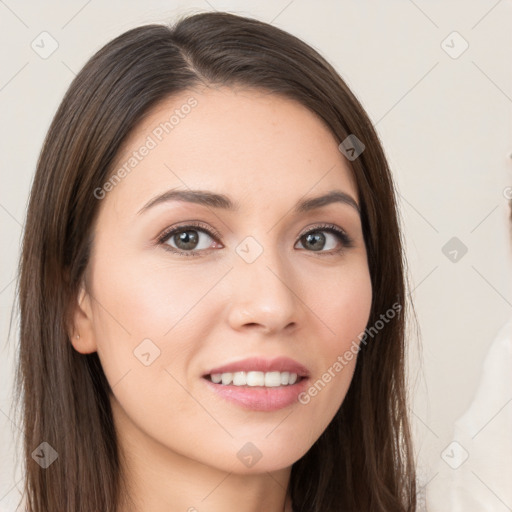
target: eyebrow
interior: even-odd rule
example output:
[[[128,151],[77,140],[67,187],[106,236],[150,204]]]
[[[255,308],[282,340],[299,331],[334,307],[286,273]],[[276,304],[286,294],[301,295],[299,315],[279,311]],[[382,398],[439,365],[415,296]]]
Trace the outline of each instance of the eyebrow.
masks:
[[[180,190],[172,189],[153,198],[144,205],[137,213],[138,215],[146,211],[152,207],[165,202],[176,201],[188,202],[214,208],[237,212],[240,210],[240,203],[232,201],[228,196],[208,191],[198,190]],[[339,190],[332,190],[327,193],[316,197],[304,199],[297,202],[294,208],[294,213],[304,213],[334,203],[338,203],[345,204],[352,207],[360,214],[360,208],[356,201],[348,194]]]

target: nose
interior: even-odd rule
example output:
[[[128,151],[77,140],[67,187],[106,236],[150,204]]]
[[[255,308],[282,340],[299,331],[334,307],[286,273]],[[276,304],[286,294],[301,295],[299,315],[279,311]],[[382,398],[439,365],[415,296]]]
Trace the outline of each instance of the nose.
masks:
[[[290,332],[298,327],[299,318],[304,317],[303,303],[298,295],[298,280],[294,275],[293,269],[283,261],[283,257],[279,255],[278,250],[265,247],[262,253],[252,262],[234,253],[234,269],[229,273],[230,301],[228,319],[232,328],[236,330],[252,329],[260,331],[265,334],[277,333],[285,330]]]

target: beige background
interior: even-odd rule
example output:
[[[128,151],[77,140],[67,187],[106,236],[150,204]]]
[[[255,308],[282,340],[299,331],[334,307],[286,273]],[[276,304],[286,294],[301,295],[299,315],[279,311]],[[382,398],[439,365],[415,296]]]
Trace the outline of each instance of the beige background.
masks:
[[[0,1],[0,40],[2,44],[2,65],[0,69],[0,114],[2,133],[0,140],[0,220],[1,226],[0,279],[1,334],[0,351],[0,510],[12,511],[22,473],[16,463],[12,432],[18,428],[12,420],[10,388],[13,376],[17,321],[8,340],[9,317],[14,299],[16,267],[29,190],[42,141],[53,115],[75,73],[96,50],[117,35],[137,25],[171,20],[178,14],[217,9],[253,16],[281,27],[304,39],[332,62],[362,102],[377,127],[397,181],[408,256],[412,292],[422,333],[422,365],[418,363],[416,349],[411,356],[411,374],[415,377],[413,411],[421,480],[432,510],[450,510],[442,504],[446,486],[455,472],[439,456],[452,441],[455,420],[463,414],[474,398],[482,372],[484,358],[499,330],[512,317],[511,254],[508,237],[506,187],[512,184],[511,134],[512,80],[510,69],[512,2],[508,1],[336,1],[172,1],[43,1]],[[468,491],[480,492],[489,510],[512,510],[504,488],[478,465],[468,466],[476,477],[467,481]],[[503,422],[512,407],[504,394],[495,410],[482,412],[481,423],[509,429]],[[59,46],[46,60],[30,46],[46,30]],[[493,438],[482,432],[478,439],[492,444]],[[442,249],[455,236],[457,246]],[[464,256],[460,251],[461,243],[468,248]]]

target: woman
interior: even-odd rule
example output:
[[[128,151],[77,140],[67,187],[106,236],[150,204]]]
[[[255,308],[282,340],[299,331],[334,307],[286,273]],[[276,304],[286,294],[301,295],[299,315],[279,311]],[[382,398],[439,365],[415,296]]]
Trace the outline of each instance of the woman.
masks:
[[[17,383],[23,413],[26,505],[28,511],[236,510],[241,511],[415,511],[415,478],[405,394],[403,257],[392,180],[382,148],[365,111],[332,66],[304,42],[266,23],[225,13],[203,13],[180,20],[175,26],[148,25],[125,32],[96,53],[75,78],[54,118],[41,153],[31,194],[20,266],[19,296],[21,313],[20,354]]]

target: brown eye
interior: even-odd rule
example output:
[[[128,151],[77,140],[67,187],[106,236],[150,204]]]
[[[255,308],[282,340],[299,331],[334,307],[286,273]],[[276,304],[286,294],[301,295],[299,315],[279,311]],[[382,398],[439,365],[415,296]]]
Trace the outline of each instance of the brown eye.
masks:
[[[194,250],[199,242],[200,237],[197,230],[188,229],[185,231],[181,231],[176,234],[172,235],[169,240],[172,240],[176,245],[178,249],[185,250]]]
[[[309,231],[300,237],[299,241],[302,245],[302,248],[315,252],[322,252],[337,253],[345,248],[352,247],[352,241],[345,232],[333,225],[329,225],[327,226],[321,226]],[[337,250],[336,248],[337,243],[341,245]]]
[[[326,236],[322,232],[318,231],[319,232],[310,233],[300,238],[305,248],[308,248],[314,251],[318,251],[322,249],[326,242]]]
[[[165,249],[178,254],[188,256],[194,256],[199,254],[200,252],[204,252],[212,246],[212,242],[216,242],[218,235],[206,228],[195,225],[184,225],[173,228],[167,231],[159,238],[158,242],[163,245]]]

